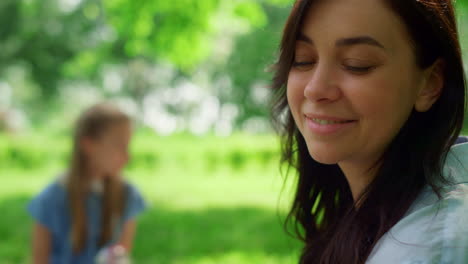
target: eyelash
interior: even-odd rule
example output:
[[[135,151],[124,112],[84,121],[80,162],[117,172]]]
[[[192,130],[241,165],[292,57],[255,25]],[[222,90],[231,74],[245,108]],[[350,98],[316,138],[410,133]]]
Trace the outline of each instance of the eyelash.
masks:
[[[376,67],[371,66],[365,67],[360,67],[346,66],[345,64],[344,68],[349,71],[352,72],[360,74],[368,73],[370,71]]]
[[[294,61],[292,65],[294,67],[298,67],[309,66],[315,64],[315,62],[298,62]]]
[[[358,74],[363,74],[367,73],[376,67],[372,66],[364,67],[358,67],[343,65],[344,69],[351,72]],[[292,67],[299,68],[308,66],[312,66],[316,63],[314,62],[306,62],[308,61],[300,62],[294,61],[292,65]]]

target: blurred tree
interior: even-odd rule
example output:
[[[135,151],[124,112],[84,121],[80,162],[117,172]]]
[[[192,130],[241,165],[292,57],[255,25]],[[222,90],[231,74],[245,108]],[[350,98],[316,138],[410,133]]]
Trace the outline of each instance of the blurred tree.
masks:
[[[0,53],[0,72],[5,71],[10,65],[21,63],[30,72],[31,76],[38,84],[41,90],[41,95],[43,99],[55,94],[61,75],[62,68],[65,63],[85,49],[97,46],[101,42],[93,37],[101,25],[98,18],[86,16],[85,11],[87,4],[93,1],[82,1],[74,5],[70,4],[65,4],[73,1],[44,0],[38,1],[2,0],[0,4],[0,21],[3,25],[7,25],[0,30],[0,49],[4,52]]]
[[[236,39],[235,45],[224,70],[230,72],[234,88],[229,94],[225,94],[223,99],[241,107],[241,111],[237,120],[238,125],[242,124],[251,118],[260,117],[267,117],[269,112],[268,103],[268,89],[272,76],[271,67],[275,62],[283,25],[289,13],[289,9],[269,3],[263,3],[263,9],[266,13],[269,22],[263,27],[258,28],[247,34],[241,36]]]
[[[193,68],[204,59],[210,56],[217,35],[232,31],[234,27],[248,27],[260,27],[266,25],[267,19],[261,3],[281,5],[292,2],[289,0],[199,0],[188,0],[168,1],[158,0],[154,1],[146,0],[104,0],[107,18],[117,31],[118,37],[116,42],[117,52],[125,54],[130,57],[142,55],[158,59],[166,59],[184,70]]]
[[[103,67],[110,64],[133,65],[135,61],[145,61],[150,65],[155,63],[172,64],[179,73],[188,76],[202,66],[213,72],[224,69],[234,76],[234,85],[244,87],[250,86],[252,79],[265,79],[265,74],[260,72],[264,65],[265,53],[269,58],[275,45],[265,29],[271,15],[264,7],[276,5],[283,6],[292,0],[179,0],[175,1],[155,0],[45,0],[38,1],[26,0],[1,0],[0,5],[0,21],[4,26],[0,30],[0,79],[9,81],[13,91],[17,106],[41,111],[31,112],[43,112],[47,109],[54,109],[54,99],[63,85],[63,81],[76,80],[84,80],[99,83]],[[134,85],[126,90],[140,102],[151,87],[140,85]],[[260,33],[238,41],[234,50],[236,54],[227,59],[233,46],[232,41],[237,35],[246,33],[256,28],[263,28]],[[260,61],[255,51],[259,44],[268,47],[260,56]],[[19,85],[14,75],[19,72],[27,80],[22,82],[26,85]],[[227,100],[235,103],[250,103],[241,96],[236,95],[234,100]],[[247,53],[242,53],[242,40],[247,47]],[[269,43],[263,45],[264,37],[268,37]],[[230,60],[239,54],[240,60]],[[254,111],[246,107],[247,112]],[[278,20],[274,18],[275,26]],[[206,63],[208,59],[213,62]]]
[[[0,20],[5,26],[0,29],[0,46],[2,50],[0,57],[0,72],[14,62],[24,62],[29,68],[33,77],[41,87],[44,97],[53,95],[63,74],[68,77],[76,76],[93,77],[100,65],[112,61],[126,60],[137,57],[144,57],[154,60],[167,60],[184,71],[192,69],[200,62],[209,56],[213,45],[215,36],[226,28],[217,26],[216,18],[221,14],[226,19],[241,19],[250,26],[265,25],[264,13],[258,1],[206,0],[185,0],[171,1],[159,0],[155,1],[145,0],[46,0],[39,1],[21,0],[2,0],[0,4]]]

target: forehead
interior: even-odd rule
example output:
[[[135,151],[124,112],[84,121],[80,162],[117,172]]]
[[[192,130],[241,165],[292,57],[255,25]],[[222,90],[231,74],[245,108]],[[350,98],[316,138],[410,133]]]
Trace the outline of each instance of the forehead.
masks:
[[[111,123],[105,132],[104,130],[103,137],[104,138],[120,138],[124,137],[125,138],[130,136],[131,132],[131,126],[130,122],[126,121],[122,121],[112,124]]]
[[[306,15],[300,32],[305,35],[311,38],[316,42],[325,41],[335,41],[340,38],[346,38],[358,36],[368,36],[373,38],[384,44],[389,50],[395,49],[395,46],[402,45],[410,45],[411,41],[405,25],[402,20],[387,4],[384,0],[318,0],[311,5]]]

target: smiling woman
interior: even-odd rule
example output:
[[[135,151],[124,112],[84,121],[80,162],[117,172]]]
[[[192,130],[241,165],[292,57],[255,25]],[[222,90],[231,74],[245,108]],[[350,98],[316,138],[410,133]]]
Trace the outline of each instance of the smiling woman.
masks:
[[[297,0],[286,23],[273,86],[277,93],[273,114],[283,138],[283,161],[296,168],[299,176],[296,196],[288,219],[297,224],[298,235],[306,242],[300,263],[404,263],[441,261],[445,263],[465,263],[468,259],[468,240],[468,229],[455,220],[468,212],[468,191],[460,191],[454,196],[454,190],[463,190],[463,182],[468,182],[467,171],[461,166],[466,158],[468,144],[452,147],[462,127],[465,99],[465,80],[453,8],[450,0],[334,0],[330,1]]]
[[[438,97],[442,87],[442,72],[441,61],[437,61],[428,68],[422,69],[415,62],[415,57],[408,32],[399,17],[379,1],[367,1],[366,7],[361,6],[366,3],[361,0],[359,5],[352,1],[331,1],[315,6],[306,16],[300,36],[296,44],[296,52],[293,65],[289,74],[287,94],[292,114],[301,133],[305,137],[309,152],[316,161],[329,164],[338,163],[350,182],[351,191],[356,199],[374,172],[365,173],[379,158],[385,148],[398,132],[414,108],[422,112],[428,110]],[[349,23],[336,23],[342,17],[346,17]],[[379,21],[379,23],[369,23],[369,21]]]

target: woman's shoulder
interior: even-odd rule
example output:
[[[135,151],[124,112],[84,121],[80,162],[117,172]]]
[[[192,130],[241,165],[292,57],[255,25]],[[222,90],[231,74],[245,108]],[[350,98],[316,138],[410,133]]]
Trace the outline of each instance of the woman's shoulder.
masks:
[[[448,153],[443,169],[443,174],[448,180],[457,184],[464,183],[468,183],[468,141],[467,143],[463,143],[452,146],[452,147]]]
[[[453,146],[448,155],[443,169],[444,176],[451,182],[439,190],[440,198],[430,186],[424,188],[413,203],[404,217],[385,234],[378,242],[374,248],[368,260],[368,264],[405,263],[468,263],[468,143]]]
[[[443,240],[443,246],[446,250],[442,252],[444,263],[468,263],[468,183],[462,183],[457,185],[449,192],[443,200],[444,206],[446,210],[445,220],[443,224],[443,230],[442,234]]]
[[[424,189],[415,201],[406,214],[392,229],[395,232],[402,230],[406,231],[417,230],[426,228],[426,231],[432,231],[431,235],[437,234],[433,232],[441,232],[438,238],[442,238],[450,233],[447,231],[454,230],[462,231],[462,227],[468,230],[466,224],[460,226],[460,220],[465,219],[468,224],[468,183],[458,183],[442,189],[440,198],[432,188],[428,187]],[[420,237],[425,237],[422,233]]]
[[[413,263],[468,263],[468,219],[468,184],[461,183],[454,186],[449,192],[444,194],[440,200],[435,193],[427,188],[423,191],[405,216],[380,239],[374,248],[367,262],[368,264]]]
[[[443,196],[440,202],[442,207],[445,208],[447,216],[445,230],[447,235],[451,229],[456,232],[465,231],[464,235],[468,241],[468,161],[468,143],[464,143],[453,146],[447,156],[446,163],[444,167],[444,175],[451,183],[443,189]]]

